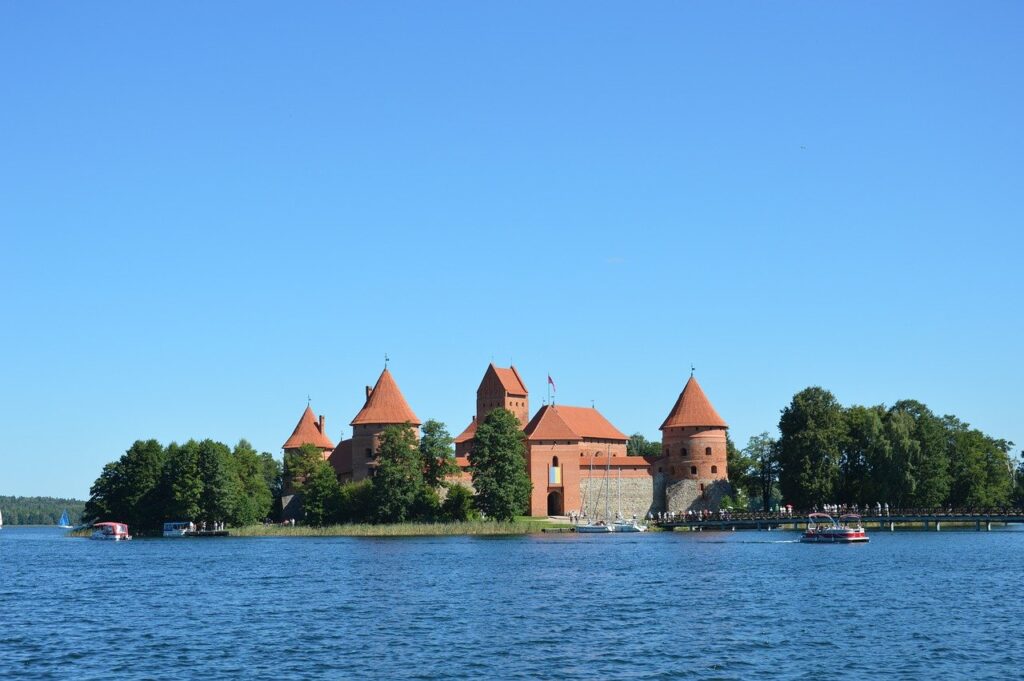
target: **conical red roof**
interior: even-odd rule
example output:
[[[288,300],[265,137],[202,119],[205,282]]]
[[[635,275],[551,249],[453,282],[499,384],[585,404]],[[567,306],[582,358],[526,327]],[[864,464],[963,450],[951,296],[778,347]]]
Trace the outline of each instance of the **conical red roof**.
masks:
[[[701,388],[695,377],[691,376],[670,413],[660,428],[663,429],[671,427],[716,427],[727,428],[728,426],[715,410]]]
[[[370,424],[402,424],[407,422],[418,427],[421,423],[406,401],[388,369],[385,368],[360,411],[349,425]]]
[[[319,448],[334,450],[335,444],[323,433],[314,413],[310,406],[307,406],[293,432],[290,437],[282,447],[282,449],[296,449],[305,444],[311,444]]]
[[[625,441],[629,438],[616,428],[599,412],[594,408],[547,405],[541,408],[524,430],[529,440],[562,440],[577,441],[585,438],[619,440]]]

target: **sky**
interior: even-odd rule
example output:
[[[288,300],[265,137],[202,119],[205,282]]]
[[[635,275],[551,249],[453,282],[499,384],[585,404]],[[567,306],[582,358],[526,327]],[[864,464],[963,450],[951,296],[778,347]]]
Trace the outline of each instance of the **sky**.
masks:
[[[139,3],[3,3],[0,7],[0,482],[0,494],[87,497],[93,479],[137,439],[248,441],[278,456],[309,399],[337,443],[389,357],[391,370],[417,416],[444,421],[454,436],[468,424],[486,365],[515,363],[539,409],[550,372],[559,404],[594,405],[622,431],[654,438],[694,366],[697,378],[740,446],[760,432],[776,433],[780,410],[805,386],[823,386],[842,403],[873,405],[911,397],[997,437],[1024,444],[1022,409],[1024,102],[1022,84],[1024,4],[917,2],[470,2]]]

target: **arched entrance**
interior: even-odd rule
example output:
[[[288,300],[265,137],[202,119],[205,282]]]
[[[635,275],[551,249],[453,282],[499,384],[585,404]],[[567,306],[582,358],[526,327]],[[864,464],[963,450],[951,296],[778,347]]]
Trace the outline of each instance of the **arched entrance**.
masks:
[[[559,516],[564,515],[563,504],[563,497],[561,491],[557,490],[549,492],[547,499],[547,514],[550,516]]]

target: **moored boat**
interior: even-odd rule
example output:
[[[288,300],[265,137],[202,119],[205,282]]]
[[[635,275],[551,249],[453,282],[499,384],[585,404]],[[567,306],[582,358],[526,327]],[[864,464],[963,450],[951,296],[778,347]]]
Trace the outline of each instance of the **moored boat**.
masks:
[[[163,525],[163,538],[175,538],[188,537],[195,534],[195,523],[188,521],[176,521],[172,522],[165,522]]]
[[[808,517],[808,526],[800,541],[804,543],[865,543],[869,541],[859,515],[853,514],[845,514],[837,521],[827,514],[823,513],[811,513]]]
[[[635,516],[629,520],[619,515],[616,519],[612,526],[613,531],[622,533],[631,532],[644,532],[648,529],[646,525],[639,524]]]
[[[125,523],[109,522],[101,522],[93,525],[94,529],[90,539],[99,540],[124,541],[131,540],[132,538],[128,531],[128,527]]]
[[[71,525],[67,510],[65,507],[57,525],[61,529],[72,529],[73,526]]]
[[[614,531],[612,527],[603,521],[597,521],[595,522],[591,522],[584,524],[575,525],[575,531],[579,533],[608,533]]]

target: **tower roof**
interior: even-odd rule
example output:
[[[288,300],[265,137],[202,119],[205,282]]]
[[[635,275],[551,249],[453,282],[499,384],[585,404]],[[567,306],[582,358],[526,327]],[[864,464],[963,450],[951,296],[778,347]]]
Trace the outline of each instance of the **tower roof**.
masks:
[[[477,428],[477,421],[475,415],[471,421],[471,422],[463,432],[453,439],[454,444],[459,444],[474,439]]]
[[[334,443],[322,432],[321,427],[322,420],[318,422],[311,407],[307,406],[292,434],[284,444],[281,449],[296,449],[305,444],[311,444],[319,448],[334,450]]]
[[[528,391],[518,372],[514,366],[507,368],[496,367],[492,362],[486,371],[479,390],[482,389],[487,382],[489,377],[493,375],[498,381],[506,392],[512,395],[520,396],[524,396],[528,395]]]
[[[372,424],[402,424],[407,422],[418,427],[421,423],[406,401],[389,370],[385,368],[373,388],[369,390],[365,404],[349,425]]]
[[[595,439],[628,440],[627,436],[617,429],[599,412],[593,408],[547,405],[540,409],[524,430],[529,440],[563,440],[576,441],[587,438]]]
[[[711,404],[694,376],[691,375],[670,413],[663,423],[660,428],[696,426],[729,428],[727,424],[719,415]]]

